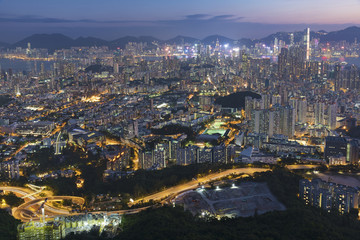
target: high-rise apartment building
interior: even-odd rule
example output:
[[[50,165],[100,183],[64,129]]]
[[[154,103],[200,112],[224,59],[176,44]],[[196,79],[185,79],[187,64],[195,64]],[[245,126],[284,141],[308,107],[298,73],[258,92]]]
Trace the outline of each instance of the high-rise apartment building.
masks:
[[[350,209],[358,208],[359,204],[359,198],[360,194],[359,190],[352,187],[342,185],[338,185],[334,183],[330,182],[326,182],[318,178],[311,181],[304,179],[300,180],[299,185],[299,196],[306,204],[321,208],[329,212],[334,209],[338,211],[343,214],[345,213],[349,213]]]
[[[306,28],[305,31],[304,40],[304,44],[306,48],[306,61],[309,61],[310,59],[310,28]]]

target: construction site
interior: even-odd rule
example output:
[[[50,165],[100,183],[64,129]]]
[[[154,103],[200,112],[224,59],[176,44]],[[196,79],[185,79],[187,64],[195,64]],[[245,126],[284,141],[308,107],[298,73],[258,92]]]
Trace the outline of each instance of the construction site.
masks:
[[[195,190],[191,190],[178,195],[173,202],[176,205],[180,205],[184,206],[184,210],[190,211],[193,215],[206,216],[214,216],[218,218],[225,217],[248,217],[257,214],[263,214],[270,211],[282,211],[286,210],[285,206],[278,201],[270,191],[266,183],[246,182],[236,186],[234,183],[231,187],[222,188],[219,186],[210,189],[202,187]]]

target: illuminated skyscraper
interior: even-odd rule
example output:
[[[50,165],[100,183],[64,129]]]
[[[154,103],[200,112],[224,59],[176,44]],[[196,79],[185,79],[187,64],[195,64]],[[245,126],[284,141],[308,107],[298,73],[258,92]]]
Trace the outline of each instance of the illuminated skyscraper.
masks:
[[[275,38],[274,43],[274,49],[273,50],[275,54],[278,54],[279,48],[278,40],[279,39]]]
[[[294,35],[292,32],[290,35],[290,46],[293,46],[294,44]]]
[[[304,40],[304,44],[306,48],[306,60],[307,62],[310,58],[310,28],[306,28],[305,31]]]

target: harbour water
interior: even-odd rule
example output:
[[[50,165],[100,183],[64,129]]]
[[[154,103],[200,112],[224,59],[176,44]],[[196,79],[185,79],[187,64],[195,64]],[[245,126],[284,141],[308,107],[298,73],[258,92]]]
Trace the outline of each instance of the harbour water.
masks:
[[[0,58],[0,69],[6,71],[10,70],[11,68],[13,73],[25,71],[26,72],[30,72],[36,69],[36,71],[40,71],[41,67],[41,64],[44,64],[44,70],[48,70],[52,69],[54,61],[40,61],[30,60],[12,59]]]

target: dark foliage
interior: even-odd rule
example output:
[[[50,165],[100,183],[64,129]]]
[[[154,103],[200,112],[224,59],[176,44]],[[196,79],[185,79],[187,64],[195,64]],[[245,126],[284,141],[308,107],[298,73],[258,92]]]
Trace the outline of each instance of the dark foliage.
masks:
[[[222,106],[222,107],[237,108],[245,108],[245,97],[249,96],[253,98],[259,99],[262,97],[258,94],[250,91],[242,91],[244,92],[239,92],[231,94],[227,96],[216,99],[215,104],[218,104]]]
[[[11,192],[5,195],[0,196],[0,202],[1,204],[2,200],[5,200],[6,204],[7,204],[11,207],[16,207],[22,204],[23,202],[24,204],[24,200],[21,198],[17,197],[14,193]]]
[[[48,187],[53,191],[55,195],[64,196],[76,195],[80,195],[79,191],[76,186],[76,178],[69,178],[61,177],[57,179],[50,178],[45,180],[44,180],[40,183],[39,181],[35,184],[47,186]]]
[[[0,208],[0,240],[10,240],[17,239],[17,226],[20,222],[21,221],[17,220],[10,215],[9,213],[4,210],[1,210]]]
[[[160,129],[153,129],[151,130],[153,134],[160,135],[169,135],[180,134],[184,133],[185,134],[189,137],[193,137],[197,134],[191,129],[193,128],[182,126],[183,125],[178,125],[174,124],[176,125],[167,125]]]
[[[8,104],[12,99],[10,96],[6,95],[0,95],[0,106],[4,106]]]
[[[360,222],[356,219],[356,214],[350,214],[341,216],[336,213],[328,213],[316,208],[305,206],[297,197],[299,176],[282,169],[275,169],[273,173],[266,172],[257,174],[248,180],[255,181],[267,182],[271,190],[289,209],[285,211],[271,212],[261,215],[245,218],[223,219],[220,221],[213,219],[209,219],[206,221],[195,218],[188,212],[184,212],[182,208],[163,207],[158,209],[151,209],[132,216],[125,216],[123,222],[123,232],[116,238],[124,240],[129,239],[135,240],[140,239],[148,240],[155,239],[159,240],[166,239],[179,239],[183,240],[190,239],[249,239],[256,240],[265,239],[269,240],[306,239],[358,239],[358,230],[360,226]]]
[[[54,148],[46,148],[40,149],[36,152],[29,156],[28,161],[36,164],[32,168],[27,170],[28,175],[36,173],[50,172],[56,170],[64,168],[70,168],[70,166],[78,166],[86,164],[88,161],[92,160],[91,157],[94,157],[90,154],[87,154],[71,146],[63,151],[63,154],[61,158],[54,155]]]
[[[211,219],[207,221],[200,220],[194,217],[189,213],[180,208],[163,207],[159,209],[150,209],[133,216],[125,216],[123,227],[124,231],[115,239],[125,240],[130,239],[134,240],[141,239],[148,240],[177,239],[181,240],[192,239],[210,240],[215,239],[249,239],[256,240],[265,239],[269,240],[308,239],[358,239],[358,228],[360,225],[358,221],[348,216],[340,216],[324,213],[317,209],[306,207],[280,212],[272,212],[258,216],[246,218],[224,219],[220,221]]]
[[[189,181],[198,176],[198,174],[205,174],[216,171],[220,168],[219,165],[201,164],[196,165],[182,166],[175,166],[155,171],[138,170],[134,175],[119,180],[106,183],[99,181],[94,181],[85,186],[84,187],[87,192],[99,194],[102,193],[127,193],[136,198],[159,191],[172,186]],[[94,174],[89,174],[89,178],[91,175],[94,179]],[[222,168],[226,168],[226,166],[221,166]]]
[[[107,194],[116,195],[120,193],[123,196],[127,195],[129,197],[135,198],[143,196],[163,190],[163,189],[187,182],[200,175],[204,175],[210,172],[215,172],[221,169],[227,169],[232,167],[232,165],[202,164],[192,164],[194,165],[182,166],[177,165],[160,170],[149,171],[143,170],[138,170],[132,175],[115,181],[105,182],[102,181],[102,176],[105,166],[96,167],[93,165],[84,165],[80,168],[82,173],[81,177],[85,180],[83,189],[77,189],[75,184],[76,178],[62,178],[45,180],[40,184],[50,186],[56,195],[79,195],[90,196],[94,194]]]

